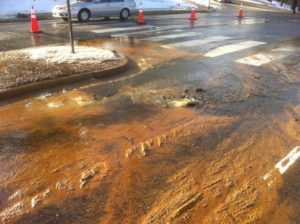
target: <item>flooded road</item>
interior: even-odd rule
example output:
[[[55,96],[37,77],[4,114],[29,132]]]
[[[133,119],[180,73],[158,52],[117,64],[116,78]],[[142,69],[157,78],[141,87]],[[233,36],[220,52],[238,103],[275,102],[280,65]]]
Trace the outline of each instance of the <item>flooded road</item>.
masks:
[[[232,223],[257,223],[292,224],[300,222],[300,162],[300,63],[300,39],[292,39],[297,33],[291,30],[290,39],[276,36],[268,42],[274,30],[267,31],[258,39],[253,29],[261,30],[275,24],[261,24],[256,26],[233,27],[219,35],[220,29],[208,30],[207,34],[200,33],[195,46],[192,39],[184,39],[175,46],[164,40],[159,42],[126,36],[101,38],[92,40],[80,40],[77,44],[111,49],[119,51],[128,57],[131,62],[130,72],[109,79],[88,81],[41,92],[2,103],[0,110],[0,219],[3,223],[140,223],[148,224],[183,223],[207,224]],[[255,49],[251,48],[242,53],[232,51],[250,44],[256,44]],[[242,28],[245,33],[232,35]],[[213,53],[221,56],[207,57]],[[192,38],[199,34],[189,33]]]

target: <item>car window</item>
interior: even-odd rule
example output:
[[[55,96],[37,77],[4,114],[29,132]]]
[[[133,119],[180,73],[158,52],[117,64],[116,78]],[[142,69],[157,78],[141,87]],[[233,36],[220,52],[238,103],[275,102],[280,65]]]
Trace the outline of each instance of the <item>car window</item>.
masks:
[[[92,0],[75,0],[72,2],[92,2]]]
[[[111,1],[109,0],[95,0],[92,2],[97,3],[109,3]]]
[[[111,2],[124,2],[124,0],[111,0]]]

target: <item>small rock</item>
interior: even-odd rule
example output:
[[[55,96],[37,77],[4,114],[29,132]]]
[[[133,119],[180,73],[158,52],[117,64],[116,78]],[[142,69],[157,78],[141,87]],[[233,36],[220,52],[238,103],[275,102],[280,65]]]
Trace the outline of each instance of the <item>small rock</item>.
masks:
[[[47,190],[42,193],[43,198],[44,197],[48,196],[51,192],[52,191],[48,188]]]
[[[160,147],[162,144],[161,138],[159,137],[157,137],[157,145]]]
[[[91,169],[82,173],[82,176],[80,180],[80,187],[81,189],[86,185],[88,181],[92,179],[99,171],[99,168],[97,167],[95,167]]]
[[[136,147],[134,146],[130,148],[126,151],[125,157],[128,158],[132,156],[136,150]]]
[[[146,156],[146,147],[144,143],[141,143],[140,146],[140,153],[142,157]]]
[[[96,167],[93,168],[87,171],[82,173],[81,181],[87,181],[93,178],[95,175],[96,174],[99,172],[99,169]]]
[[[190,102],[191,104],[191,100],[189,99],[183,98],[185,99],[178,100],[174,100],[172,103],[173,106],[176,107],[186,107]]]
[[[39,196],[37,195],[35,196],[31,199],[31,204],[32,208],[36,207],[39,203],[40,205],[41,200]]]
[[[196,91],[197,93],[202,92],[207,92],[205,90],[201,88],[197,88]]]
[[[87,182],[85,181],[80,181],[80,189],[81,189],[85,186]]]
[[[147,146],[149,148],[153,146],[153,139],[149,139],[151,140],[145,141],[145,143]]]
[[[233,180],[229,179],[227,179],[225,183],[225,186],[228,187],[232,187],[234,185]]]

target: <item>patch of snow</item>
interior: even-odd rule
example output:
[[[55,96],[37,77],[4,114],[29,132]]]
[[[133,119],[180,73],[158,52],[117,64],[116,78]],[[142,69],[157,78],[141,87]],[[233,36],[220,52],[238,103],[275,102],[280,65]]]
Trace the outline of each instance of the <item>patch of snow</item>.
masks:
[[[157,9],[161,10],[165,9],[166,10],[187,10],[192,8],[193,7],[197,8],[200,6],[207,7],[209,6],[213,8],[220,8],[221,4],[212,0],[211,1],[207,0],[146,0],[138,1],[140,0],[135,0],[137,6],[139,7],[140,3],[142,3],[142,9],[145,11],[157,10]]]
[[[264,5],[265,4],[256,0],[243,0],[243,2],[253,3],[256,4],[260,5]]]
[[[269,6],[275,8],[281,9],[289,11],[291,10],[291,6],[288,1],[282,6],[281,5],[280,1],[276,1],[274,0],[271,2],[267,0],[243,0],[243,2],[247,2],[252,3],[259,5],[264,5]]]
[[[75,52],[73,55],[71,52],[70,46],[47,46],[49,47],[31,48],[20,51],[25,54],[32,60],[44,60],[48,63],[85,63],[89,64],[94,63],[100,63],[109,60],[114,60],[118,58],[118,57],[115,53],[111,51],[98,48],[79,46],[75,46]]]
[[[221,6],[222,4],[218,2],[211,0],[190,0],[190,2],[195,3],[195,4],[200,6],[209,7],[217,9],[217,8],[221,8]]]
[[[265,1],[274,7],[276,8],[283,9],[289,11],[293,10],[291,9],[291,5],[285,3],[282,7],[281,4],[279,1],[272,1],[271,3],[267,1]]]

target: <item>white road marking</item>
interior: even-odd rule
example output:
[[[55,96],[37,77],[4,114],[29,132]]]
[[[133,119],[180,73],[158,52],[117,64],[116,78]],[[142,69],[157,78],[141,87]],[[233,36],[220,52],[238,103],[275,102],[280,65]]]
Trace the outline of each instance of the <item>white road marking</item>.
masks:
[[[126,32],[128,33],[114,34],[110,36],[115,37],[121,37],[126,36],[141,35],[151,33],[156,33],[161,36],[162,32],[167,31],[171,28],[170,27],[166,27],[162,26],[163,27],[153,27],[153,29],[149,30],[139,30],[135,32]],[[174,29],[176,30],[171,30],[177,32],[181,32],[184,30],[180,29]]]
[[[244,19],[246,20],[236,21],[234,23],[235,25],[242,24],[249,24],[247,25],[254,24],[261,24],[266,22],[267,21],[269,20],[261,19]]]
[[[113,37],[121,37],[137,35],[141,35],[151,33],[160,32],[160,31],[156,29],[151,29],[153,30],[141,30],[134,32],[130,32],[118,34],[116,34],[110,35]]]
[[[277,168],[281,174],[285,173],[291,165],[295,163],[296,161],[300,156],[300,147],[298,146],[291,151],[281,160],[275,165],[275,168]]]
[[[93,30],[90,31],[96,33],[101,33],[116,32],[122,31],[135,30],[139,30],[147,28],[147,29],[150,28],[156,28],[153,26],[141,26],[143,27],[138,26],[136,27],[122,27],[108,28]]]
[[[266,174],[263,177],[263,179],[267,182],[269,189],[273,184],[273,183],[277,181],[279,176],[279,172],[282,175],[295,163],[300,156],[300,146],[297,146],[292,150],[282,159]]]
[[[197,35],[197,33],[180,33],[176,34],[167,34],[159,36],[156,36],[145,38],[143,40],[158,41],[166,40],[171,39],[173,39],[185,37],[189,37]]]
[[[251,56],[236,60],[236,62],[249,65],[256,66],[260,66],[264,64],[266,64],[272,61],[272,58],[271,60],[270,56],[264,54],[258,53],[260,54],[256,54],[252,56]]]
[[[251,41],[244,41],[236,44],[232,44],[219,47],[206,53],[204,56],[209,57],[217,57],[226,54],[232,53],[250,48],[266,44],[265,42]]]
[[[249,65],[255,66],[259,67],[260,66],[268,63],[272,61],[278,60],[286,57],[290,55],[294,52],[295,52],[300,49],[288,47],[281,47],[272,50],[268,53],[262,53],[256,54],[251,56],[236,60],[236,62]]]
[[[209,43],[222,41],[225,40],[231,39],[231,37],[221,36],[212,36],[214,37],[203,38],[205,39],[193,40],[180,42],[164,45],[160,46],[165,48],[180,47],[190,47],[198,45],[201,45]]]

